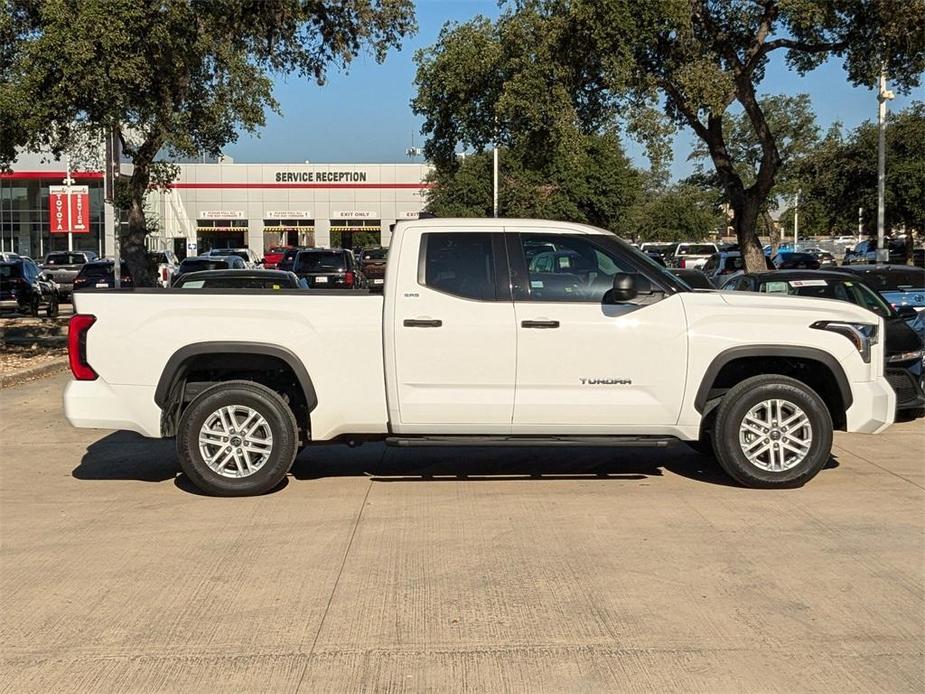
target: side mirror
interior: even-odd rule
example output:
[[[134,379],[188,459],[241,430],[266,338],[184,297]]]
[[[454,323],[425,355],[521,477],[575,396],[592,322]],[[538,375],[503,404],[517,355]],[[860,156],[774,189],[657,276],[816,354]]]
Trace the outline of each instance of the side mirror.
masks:
[[[652,288],[651,284],[647,278],[636,273],[629,273],[617,272],[613,278],[613,286],[608,298],[613,303],[623,303],[631,301],[640,295],[648,295],[652,293]]]
[[[914,307],[907,305],[896,307],[896,311],[899,317],[906,321],[917,319],[918,313]]]

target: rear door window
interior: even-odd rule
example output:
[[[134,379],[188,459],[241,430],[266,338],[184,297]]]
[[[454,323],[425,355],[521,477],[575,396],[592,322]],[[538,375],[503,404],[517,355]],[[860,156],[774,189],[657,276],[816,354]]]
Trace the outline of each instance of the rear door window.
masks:
[[[496,301],[496,267],[494,247],[499,239],[497,234],[473,232],[448,232],[444,233],[424,233],[421,237],[419,283],[437,291],[468,299],[487,301]]]

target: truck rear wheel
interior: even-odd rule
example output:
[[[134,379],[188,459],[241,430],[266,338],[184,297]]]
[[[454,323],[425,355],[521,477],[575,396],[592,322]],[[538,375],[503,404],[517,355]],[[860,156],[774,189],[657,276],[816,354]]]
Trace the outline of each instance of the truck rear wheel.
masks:
[[[218,496],[245,496],[262,494],[274,488],[284,479],[294,460],[298,446],[297,424],[291,410],[279,394],[263,385],[247,381],[230,381],[207,388],[191,402],[180,418],[176,441],[179,460],[183,471],[197,487],[208,494]]]
[[[755,488],[785,488],[801,486],[815,476],[829,460],[834,426],[828,408],[817,393],[796,379],[780,375],[763,375],[750,378],[736,385],[727,392],[720,403],[713,434],[714,450],[719,463],[729,475],[744,486]]]

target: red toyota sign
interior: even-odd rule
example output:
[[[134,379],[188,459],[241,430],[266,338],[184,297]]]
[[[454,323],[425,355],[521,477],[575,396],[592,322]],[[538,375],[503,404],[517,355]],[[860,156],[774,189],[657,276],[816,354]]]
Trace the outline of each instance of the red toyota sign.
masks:
[[[71,186],[69,191],[67,186],[49,186],[49,209],[50,233],[90,233],[90,213],[89,190],[88,186]]]

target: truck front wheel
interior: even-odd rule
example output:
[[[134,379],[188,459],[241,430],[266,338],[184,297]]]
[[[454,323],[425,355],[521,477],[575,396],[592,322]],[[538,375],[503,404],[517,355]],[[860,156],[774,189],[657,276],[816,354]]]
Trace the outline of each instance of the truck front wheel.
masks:
[[[181,416],[176,438],[178,457],[183,471],[197,487],[208,494],[218,496],[245,496],[262,494],[274,488],[284,479],[294,460],[298,446],[297,424],[291,410],[279,394],[263,385],[247,381],[229,381],[209,387],[194,399]]]
[[[801,486],[815,476],[829,460],[833,434],[833,424],[828,408],[818,394],[799,380],[780,375],[763,375],[747,379],[729,390],[720,402],[713,434],[714,451],[720,464],[729,475],[744,486],[755,488],[784,488]]]

